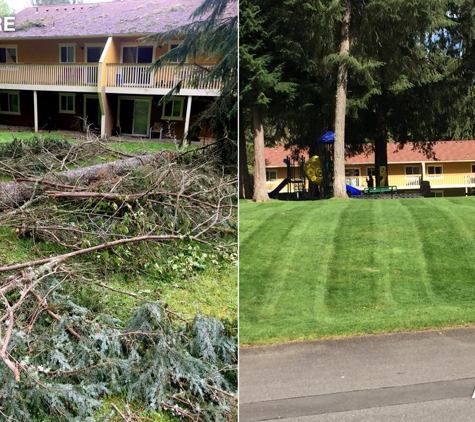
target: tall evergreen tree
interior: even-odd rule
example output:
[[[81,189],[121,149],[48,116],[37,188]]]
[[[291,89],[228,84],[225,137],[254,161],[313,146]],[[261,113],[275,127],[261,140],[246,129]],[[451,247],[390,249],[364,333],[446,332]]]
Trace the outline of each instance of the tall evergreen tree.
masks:
[[[329,51],[334,52],[334,21],[338,16],[338,6],[319,0],[306,1],[298,0],[288,0],[283,4],[262,0],[255,2],[244,0],[240,2],[240,86],[241,100],[240,105],[249,116],[254,108],[261,108],[264,118],[264,125],[267,131],[266,140],[285,140],[287,145],[310,146],[312,153],[316,153],[315,141],[322,132],[327,130],[333,115],[334,91],[329,95],[328,87],[334,87],[335,79],[321,58]],[[258,187],[261,191],[258,195],[265,200],[267,196],[265,185],[265,173],[261,170],[260,175],[255,171],[254,178],[254,188]],[[254,152],[255,170],[259,163],[264,167],[263,145],[256,150],[257,139],[254,139]],[[254,194],[256,200],[257,193],[255,189]]]
[[[350,82],[352,97],[349,102],[357,128],[363,131],[352,130],[353,137],[357,136],[371,140],[374,144],[376,175],[376,185],[387,184],[387,177],[383,178],[383,169],[387,169],[387,142],[396,138],[403,121],[410,122],[405,116],[404,110],[400,107],[402,99],[418,103],[419,101],[414,94],[428,91],[432,85],[447,78],[456,67],[455,58],[448,56],[445,49],[433,41],[439,32],[453,26],[453,21],[446,17],[450,2],[443,0],[420,0],[416,2],[409,2],[401,0],[374,0],[354,8],[354,20],[351,52],[355,64]],[[359,68],[360,64],[368,61],[378,64],[371,67]],[[415,130],[422,135],[423,131]],[[432,113],[428,107],[427,112]]]
[[[200,6],[190,15],[190,22],[172,30],[155,34],[146,38],[147,41],[153,41],[160,44],[176,39],[182,39],[181,43],[175,48],[159,58],[152,64],[152,68],[158,68],[168,61],[176,61],[181,65],[188,61],[193,61],[200,58],[214,59],[216,63],[212,70],[207,73],[202,67],[197,66],[198,71],[196,82],[206,80],[212,81],[219,80],[223,83],[220,96],[195,124],[197,126],[204,120],[209,121],[216,136],[229,144],[228,153],[236,157],[231,160],[237,165],[237,146],[235,142],[237,138],[237,62],[238,36],[237,25],[238,19],[234,9],[237,7],[237,0],[204,0]],[[181,81],[161,100],[165,102],[172,96],[181,90]]]
[[[335,115],[335,130],[334,153],[334,196],[338,198],[342,198],[346,197],[345,176],[345,129],[346,115],[347,87],[348,77],[347,58],[350,46],[350,34],[349,34],[351,14],[351,0],[345,0],[341,29],[340,63],[338,67],[336,100]]]
[[[254,177],[253,200],[258,202],[269,201],[266,185],[265,160],[264,153],[265,148],[264,133],[264,125],[265,113],[272,100],[272,96],[278,90],[281,74],[281,66],[277,64],[275,55],[270,54],[270,38],[275,28],[271,23],[272,11],[254,3],[249,0],[241,0],[240,5],[240,106],[251,113],[252,131],[254,146]],[[245,156],[241,155],[241,162],[245,162]]]

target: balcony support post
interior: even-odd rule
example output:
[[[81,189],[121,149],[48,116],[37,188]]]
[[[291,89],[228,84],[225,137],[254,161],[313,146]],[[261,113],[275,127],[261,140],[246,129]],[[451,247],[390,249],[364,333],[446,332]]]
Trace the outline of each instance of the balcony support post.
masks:
[[[34,129],[35,133],[38,133],[38,108],[37,95],[37,91],[35,90],[33,91],[34,113]]]
[[[185,141],[188,135],[190,119],[191,115],[192,96],[188,96],[188,97],[186,112],[185,122],[183,139]]]

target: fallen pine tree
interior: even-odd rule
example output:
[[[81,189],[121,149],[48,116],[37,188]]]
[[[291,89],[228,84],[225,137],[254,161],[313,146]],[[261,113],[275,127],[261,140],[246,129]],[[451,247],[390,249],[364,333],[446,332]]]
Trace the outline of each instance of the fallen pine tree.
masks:
[[[38,179],[21,177],[9,182],[0,182],[0,209],[14,208],[20,206],[32,198],[33,195],[44,191],[45,186],[50,186],[67,187],[71,189],[80,189],[81,187],[102,179],[111,179],[118,176],[122,176],[142,166],[153,165],[165,162],[169,163],[172,158],[171,152],[167,151],[163,151],[157,153],[128,158],[120,160],[82,167],[66,171],[44,174]]]

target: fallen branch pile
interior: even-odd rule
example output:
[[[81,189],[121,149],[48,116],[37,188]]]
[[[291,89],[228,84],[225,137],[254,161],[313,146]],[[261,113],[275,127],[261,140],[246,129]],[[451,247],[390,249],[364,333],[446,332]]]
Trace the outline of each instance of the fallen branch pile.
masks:
[[[87,283],[107,289],[107,275],[114,271],[134,277],[139,272],[165,281],[177,277],[194,277],[201,268],[223,260],[235,260],[237,219],[236,205],[236,178],[224,174],[208,157],[198,152],[184,156],[168,153],[160,153],[63,170],[97,158],[98,148],[86,143],[83,148],[51,144],[36,145],[42,154],[33,154],[17,144],[4,161],[8,173],[18,179],[0,183],[0,206],[5,210],[0,216],[1,230],[12,230],[40,255],[26,262],[14,263],[0,262],[0,358],[5,365],[0,365],[0,375],[5,382],[0,398],[0,414],[16,420],[93,420],[104,396],[125,394],[127,400],[143,403],[144,407],[168,409],[178,416],[194,420],[230,420],[235,412],[237,383],[236,364],[237,346],[235,336],[220,321],[197,316],[194,321],[185,321],[162,305],[145,301],[128,321],[96,312],[82,306],[76,294]],[[41,167],[41,171],[24,170]]]

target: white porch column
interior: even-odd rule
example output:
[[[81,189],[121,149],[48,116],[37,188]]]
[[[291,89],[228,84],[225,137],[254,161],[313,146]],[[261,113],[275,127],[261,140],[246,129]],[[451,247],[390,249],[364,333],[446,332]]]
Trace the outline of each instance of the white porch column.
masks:
[[[422,177],[424,181],[425,179],[426,173],[425,162],[421,162],[422,168]]]
[[[184,133],[183,138],[184,139],[187,137],[189,129],[190,118],[191,116],[191,112],[192,96],[188,96],[187,107],[185,121]]]
[[[106,134],[105,129],[106,122],[106,118],[105,114],[102,114],[101,117],[101,138],[104,139]]]
[[[34,109],[34,127],[35,133],[38,133],[38,110],[37,95],[37,91],[35,90],[33,91]]]

